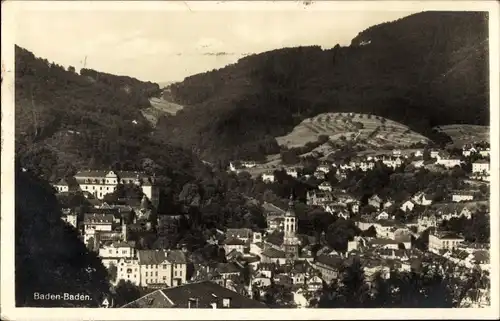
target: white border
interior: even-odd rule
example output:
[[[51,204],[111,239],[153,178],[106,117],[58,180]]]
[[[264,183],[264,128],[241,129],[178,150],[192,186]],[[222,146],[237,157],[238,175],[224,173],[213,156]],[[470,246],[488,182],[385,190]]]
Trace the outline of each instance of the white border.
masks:
[[[225,2],[221,1],[185,2],[171,2],[149,1],[145,2],[91,1],[72,2],[68,1],[15,1],[2,2],[2,48],[2,62],[7,72],[3,73],[2,96],[2,129],[1,224],[1,310],[2,318],[24,320],[32,319],[67,320],[71,318],[117,320],[152,319],[173,319],[177,320],[200,319],[214,320],[245,319],[401,319],[489,319],[498,318],[499,288],[498,268],[499,264],[498,246],[499,242],[499,198],[493,195],[500,195],[499,182],[499,96],[499,26],[498,22],[499,4],[495,1],[344,1],[335,2],[331,1],[314,2],[306,7],[301,1],[278,1],[274,2],[254,1]],[[13,166],[14,152],[14,36],[12,32],[16,15],[20,10],[27,8],[33,10],[133,10],[230,11],[234,10],[309,11],[327,10],[414,11],[434,10],[451,11],[489,11],[490,53],[490,82],[491,174],[491,277],[491,297],[492,307],[485,309],[384,309],[359,309],[355,310],[337,309],[295,309],[290,311],[278,309],[232,310],[145,309],[139,310],[117,309],[59,309],[14,308],[14,188]]]

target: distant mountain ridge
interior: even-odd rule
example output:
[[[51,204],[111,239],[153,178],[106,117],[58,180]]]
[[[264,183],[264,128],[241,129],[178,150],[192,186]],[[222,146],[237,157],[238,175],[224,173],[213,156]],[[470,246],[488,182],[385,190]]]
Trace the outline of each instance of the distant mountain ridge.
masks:
[[[274,137],[285,135],[304,119],[326,112],[351,112],[377,115],[397,121],[432,139],[436,138],[432,126],[455,123],[489,124],[488,14],[484,12],[424,12],[368,28],[357,35],[349,47],[336,46],[324,51],[318,46],[279,49],[242,58],[236,63],[221,69],[192,76],[170,86],[170,94],[174,102],[186,107],[175,116],[160,119],[156,134],[168,142],[192,149],[208,160],[227,160],[237,158],[262,158],[263,153],[274,153],[279,149]]]

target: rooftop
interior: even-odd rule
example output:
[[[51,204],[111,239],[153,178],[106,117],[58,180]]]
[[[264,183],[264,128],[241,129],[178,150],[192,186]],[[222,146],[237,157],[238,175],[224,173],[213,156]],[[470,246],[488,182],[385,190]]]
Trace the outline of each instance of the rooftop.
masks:
[[[123,306],[123,308],[188,308],[190,300],[192,303],[192,308],[212,308],[212,303],[216,303],[218,309],[223,307],[223,299],[227,299],[230,303],[230,308],[268,308],[265,304],[246,297],[210,281],[201,281],[203,282],[192,283],[153,292],[134,301]]]

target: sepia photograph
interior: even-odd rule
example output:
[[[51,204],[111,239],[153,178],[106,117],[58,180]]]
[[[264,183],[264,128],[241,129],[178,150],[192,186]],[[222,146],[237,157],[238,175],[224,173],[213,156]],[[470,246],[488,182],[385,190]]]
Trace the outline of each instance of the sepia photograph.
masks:
[[[453,3],[421,4],[333,1],[234,2],[230,1],[93,1],[81,2],[3,1],[2,32],[2,90],[2,306],[13,305],[1,318],[18,319],[15,314],[27,307],[31,318],[43,307],[47,317],[59,307],[119,314],[129,318],[148,318],[136,309],[172,309],[169,319],[193,309],[227,310],[233,309],[270,310],[268,317],[280,316],[271,310],[294,309],[303,316],[319,311],[330,319],[337,309],[379,309],[410,309],[403,316],[425,309],[474,310],[498,314],[498,2]],[[66,319],[83,318],[83,314],[64,309]],[[251,318],[235,310],[222,318]],[[216,318],[214,313],[198,312],[197,318]],[[380,312],[371,312],[362,316],[373,319]]]

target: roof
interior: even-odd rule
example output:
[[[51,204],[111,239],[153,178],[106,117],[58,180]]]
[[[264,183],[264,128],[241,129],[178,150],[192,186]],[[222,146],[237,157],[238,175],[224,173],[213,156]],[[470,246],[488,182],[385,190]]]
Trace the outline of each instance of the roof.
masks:
[[[187,262],[186,256],[185,255],[183,251],[179,250],[172,250],[168,252],[167,259],[170,262],[174,264],[186,264]]]
[[[252,230],[248,228],[228,228],[226,232],[227,237],[228,236],[232,236],[238,238],[250,238],[252,235]]]
[[[217,271],[222,274],[225,273],[239,273],[240,271],[240,269],[236,264],[232,263],[218,263],[216,267]]]
[[[75,174],[75,178],[86,178],[84,177],[100,178],[105,177],[110,171],[111,170],[82,170],[84,171],[80,171]]]
[[[261,253],[262,256],[266,256],[272,258],[284,258],[286,257],[285,252],[272,248],[268,248]]]
[[[139,264],[144,265],[153,265],[162,264],[166,259],[166,253],[165,251],[157,250],[139,250],[138,253]]]
[[[84,224],[91,224],[89,223],[96,224],[112,224],[114,219],[114,215],[112,214],[100,214],[92,213],[94,214],[86,213],[88,214],[84,214]]]
[[[491,163],[487,160],[480,159],[482,160],[479,160],[473,163],[474,164],[479,164],[477,163],[483,164],[487,164]]]
[[[439,232],[435,232],[433,235],[441,239],[463,239],[462,237],[457,234],[452,232],[442,231],[437,231]]]
[[[489,251],[485,250],[478,250],[473,253],[474,257],[474,260],[477,262],[489,262],[490,258],[490,256]]]
[[[212,308],[212,303],[216,303],[218,308],[222,308],[222,300],[226,298],[230,299],[230,308],[268,308],[265,304],[249,298],[228,289],[210,281],[201,281],[203,282],[192,283],[166,289],[158,290],[123,306],[123,308],[188,308],[188,301],[197,301],[198,308]]]
[[[343,261],[341,257],[340,256],[328,255],[322,254],[324,255],[321,255],[317,256],[316,261],[318,263],[320,263],[328,266],[332,268],[337,268],[341,266]]]
[[[245,241],[239,239],[234,237],[230,237],[224,241],[224,244],[227,245],[244,245],[246,244]]]

